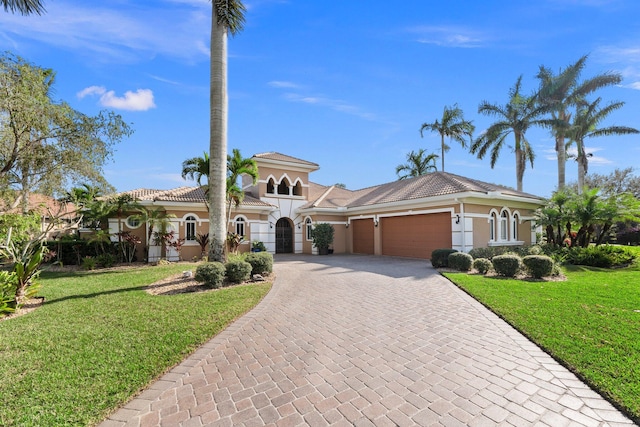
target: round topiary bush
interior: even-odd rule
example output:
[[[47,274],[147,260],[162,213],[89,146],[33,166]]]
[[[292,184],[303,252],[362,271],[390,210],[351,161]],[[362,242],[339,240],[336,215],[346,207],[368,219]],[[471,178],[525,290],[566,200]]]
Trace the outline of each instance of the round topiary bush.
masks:
[[[467,272],[471,269],[473,262],[472,256],[466,253],[462,252],[451,253],[448,257],[448,266],[459,271]]]
[[[433,267],[435,268],[448,267],[448,256],[453,253],[458,252],[457,250],[453,249],[435,249],[432,253],[431,258],[431,262]]]
[[[497,274],[501,276],[510,277],[515,277],[521,269],[521,264],[522,262],[520,257],[516,255],[510,254],[506,254],[504,255],[500,255],[493,257],[492,261],[493,267]]]
[[[522,261],[528,273],[533,277],[538,279],[544,277],[549,276],[553,273],[554,263],[550,257],[542,255],[530,255],[523,258]]]
[[[206,287],[213,288],[220,288],[223,283],[226,270],[224,265],[219,262],[210,262],[197,266],[194,278],[197,282],[202,282]]]
[[[490,270],[491,270],[493,266],[492,261],[486,258],[478,258],[473,261],[473,268],[477,270],[480,274],[485,274]]]
[[[225,264],[226,272],[226,276],[229,281],[233,283],[241,283],[248,280],[250,278],[252,269],[252,265],[246,261],[240,260],[233,260],[229,261]]]
[[[270,274],[273,269],[273,254],[266,252],[255,252],[253,253],[248,253],[245,257],[245,261],[249,263],[252,267],[251,274]]]

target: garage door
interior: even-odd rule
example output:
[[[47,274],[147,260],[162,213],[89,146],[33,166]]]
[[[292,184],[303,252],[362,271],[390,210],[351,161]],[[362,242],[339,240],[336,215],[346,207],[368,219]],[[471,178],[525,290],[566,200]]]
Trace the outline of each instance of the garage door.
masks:
[[[352,227],[353,239],[353,252],[360,254],[374,254],[374,226],[373,219],[362,219],[358,220],[352,220],[349,227]]]
[[[384,255],[429,259],[433,250],[443,248],[452,248],[451,213],[438,213],[433,214],[381,218],[382,251]]]

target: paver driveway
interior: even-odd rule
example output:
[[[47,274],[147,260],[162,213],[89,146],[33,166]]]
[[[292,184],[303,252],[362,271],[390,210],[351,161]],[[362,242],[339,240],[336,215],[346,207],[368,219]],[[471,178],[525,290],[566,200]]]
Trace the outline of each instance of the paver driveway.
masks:
[[[276,256],[277,279],[271,292],[257,308],[227,329],[103,423],[102,427],[130,425],[239,426],[353,425],[368,426],[443,425],[447,426],[546,425],[553,427],[571,425],[601,426],[629,425],[633,423],[515,330],[435,272],[424,261],[355,255],[318,257],[306,256]]]

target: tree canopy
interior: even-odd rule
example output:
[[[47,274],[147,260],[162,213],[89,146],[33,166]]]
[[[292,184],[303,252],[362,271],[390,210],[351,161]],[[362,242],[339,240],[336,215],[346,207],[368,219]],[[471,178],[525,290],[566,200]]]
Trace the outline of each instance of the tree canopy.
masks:
[[[133,132],[120,116],[109,111],[103,111],[92,117],[75,110],[63,101],[55,101],[52,96],[56,76],[53,70],[36,66],[13,54],[7,53],[0,57],[0,182],[5,190],[9,188],[20,191],[26,204],[29,192],[36,191],[46,194],[62,193],[69,184],[82,182],[97,186],[105,190],[112,189],[102,174],[103,167],[112,155],[114,145]]]

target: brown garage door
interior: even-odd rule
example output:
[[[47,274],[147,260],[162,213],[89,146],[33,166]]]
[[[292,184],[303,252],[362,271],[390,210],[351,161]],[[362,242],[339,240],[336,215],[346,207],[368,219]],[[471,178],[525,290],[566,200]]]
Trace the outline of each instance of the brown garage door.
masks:
[[[430,214],[381,218],[382,251],[383,255],[429,259],[433,250],[441,248],[452,248],[451,213],[437,213]]]
[[[361,254],[374,254],[374,226],[373,219],[362,219],[358,220],[352,220],[350,224],[351,224],[353,236],[353,252]]]

